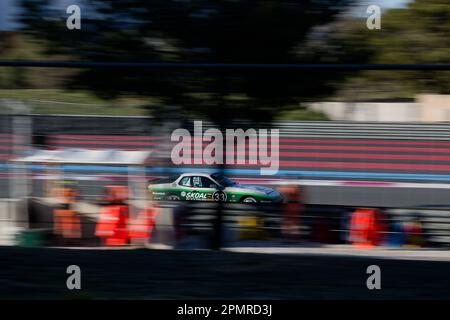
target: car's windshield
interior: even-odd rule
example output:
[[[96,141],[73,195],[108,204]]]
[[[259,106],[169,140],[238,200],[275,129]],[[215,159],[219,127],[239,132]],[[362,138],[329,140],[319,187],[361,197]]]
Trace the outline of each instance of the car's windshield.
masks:
[[[227,187],[231,186],[236,185],[236,182],[235,182],[228,178],[220,174],[212,174],[211,177],[215,179],[219,184],[225,187]]]
[[[156,184],[171,183],[175,181],[179,176],[169,176],[171,177],[166,177],[158,179],[156,179],[149,182],[152,184]]]

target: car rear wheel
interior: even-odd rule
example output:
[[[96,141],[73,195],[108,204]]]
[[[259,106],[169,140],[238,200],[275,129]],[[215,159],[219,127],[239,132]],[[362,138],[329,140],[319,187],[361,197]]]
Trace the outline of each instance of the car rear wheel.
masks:
[[[257,203],[257,200],[255,198],[251,197],[246,197],[241,201],[244,203]]]

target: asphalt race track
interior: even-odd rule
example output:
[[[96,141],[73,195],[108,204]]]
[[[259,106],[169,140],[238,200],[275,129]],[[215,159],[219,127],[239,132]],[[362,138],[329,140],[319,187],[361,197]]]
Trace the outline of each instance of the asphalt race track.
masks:
[[[450,276],[448,272],[450,262],[436,261],[401,260],[366,257],[326,255],[286,255],[204,251],[140,250],[94,250],[0,247],[0,298],[15,299],[118,299],[212,299],[216,298],[237,299],[448,299],[450,295]],[[66,267],[73,264],[80,266],[82,289],[70,291],[66,287]],[[368,290],[366,283],[368,277],[366,268],[371,265],[378,265],[381,271],[381,290]]]
[[[450,190],[446,189],[423,189],[417,188],[413,189],[372,187],[307,187],[305,191],[306,195],[306,203],[311,204],[345,205],[352,206],[362,206],[385,207],[400,208],[422,206],[450,206]]]
[[[391,207],[394,208],[405,208],[421,206],[450,206],[450,189],[397,188],[371,187],[352,187],[314,186],[306,186],[304,189],[305,203],[310,204],[356,206]],[[80,181],[78,184],[84,199],[90,200],[94,201],[102,196],[102,186],[112,182],[86,181]],[[0,198],[8,198],[9,187],[7,179],[0,179]],[[42,184],[37,184],[32,192],[38,195],[42,194]]]

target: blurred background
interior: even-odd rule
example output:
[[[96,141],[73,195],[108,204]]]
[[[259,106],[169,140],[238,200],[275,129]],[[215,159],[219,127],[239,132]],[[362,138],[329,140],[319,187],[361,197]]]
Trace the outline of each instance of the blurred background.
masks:
[[[342,250],[385,248],[447,248],[450,243],[450,87],[450,70],[344,70],[272,68],[270,64],[450,64],[450,3],[445,0],[373,0],[237,1],[125,0],[121,1],[9,0],[0,2],[0,60],[160,63],[185,63],[185,67],[138,68],[134,67],[37,68],[28,66],[0,67],[0,241],[3,245],[35,246],[188,248],[250,248],[255,252],[316,248],[320,253],[335,248]],[[249,164],[220,166],[196,165],[174,165],[170,159],[172,131],[181,127],[193,132],[194,120],[202,120],[206,128],[259,128],[280,130],[280,169],[276,176],[261,176],[259,166]],[[148,184],[163,178],[187,172],[209,172],[220,171],[240,183],[271,187],[280,191],[286,200],[281,204],[212,204],[193,202],[154,201],[147,190]],[[71,14],[65,11],[69,5],[78,5],[81,11],[81,29],[68,30],[66,22]],[[380,29],[368,29],[369,5],[381,8]],[[229,67],[195,67],[205,63],[225,64]],[[252,68],[242,68],[232,64],[253,64]],[[115,222],[106,222],[112,215]]]

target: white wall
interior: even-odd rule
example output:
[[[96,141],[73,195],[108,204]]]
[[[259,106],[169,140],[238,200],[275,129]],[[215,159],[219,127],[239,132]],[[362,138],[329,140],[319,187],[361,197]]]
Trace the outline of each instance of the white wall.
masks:
[[[444,121],[450,121],[450,95],[423,94],[417,96],[417,101],[421,108],[421,120],[429,122]]]
[[[362,121],[400,122],[403,121],[420,121],[420,106],[416,103],[357,103],[335,102],[323,102],[312,104],[310,107],[315,110],[324,112],[330,119],[335,120]]]

